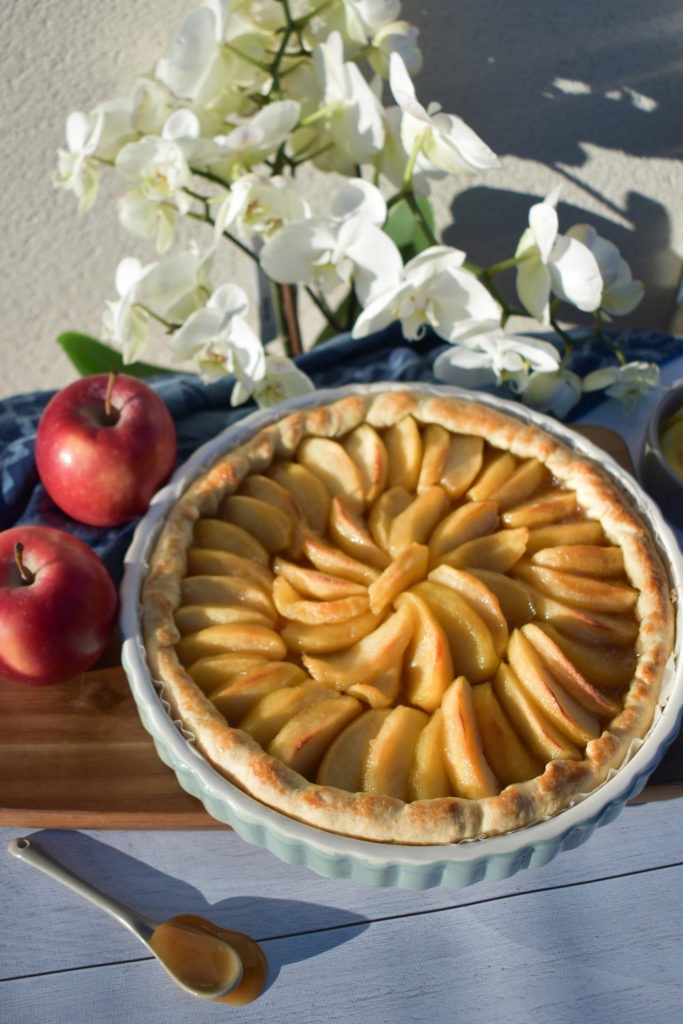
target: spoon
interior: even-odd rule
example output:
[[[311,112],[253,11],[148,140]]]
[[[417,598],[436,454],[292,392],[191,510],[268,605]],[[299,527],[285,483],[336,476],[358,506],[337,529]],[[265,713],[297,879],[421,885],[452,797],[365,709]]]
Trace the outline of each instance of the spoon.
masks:
[[[243,1005],[256,999],[264,991],[268,970],[267,961],[261,948],[253,939],[241,933],[222,928],[196,915],[179,915],[161,923],[157,923],[99,890],[74,874],[28,838],[18,838],[8,844],[10,853],[70,888],[115,918],[142,941],[152,952],[176,983],[191,994],[207,1000]]]

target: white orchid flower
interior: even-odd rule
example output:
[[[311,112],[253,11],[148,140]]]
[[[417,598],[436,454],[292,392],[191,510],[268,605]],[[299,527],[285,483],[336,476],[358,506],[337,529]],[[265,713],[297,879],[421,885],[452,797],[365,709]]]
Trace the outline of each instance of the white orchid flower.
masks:
[[[400,54],[407,72],[412,76],[416,75],[422,67],[422,56],[418,42],[419,32],[417,28],[409,22],[401,20],[396,20],[384,24],[374,32],[371,41],[372,47],[368,54],[369,63],[375,72],[385,79],[389,77],[390,62],[391,54],[395,52]]]
[[[270,103],[252,117],[245,120],[228,133],[217,135],[209,139],[199,139],[193,151],[192,158],[193,166],[210,171],[227,181],[236,178],[274,153],[287,139],[299,120],[301,106],[294,100],[283,100]]]
[[[495,154],[463,120],[454,115],[442,113],[438,104],[432,104],[426,109],[418,102],[413,84],[401,54],[396,52],[390,56],[389,81],[392,94],[402,112],[401,137],[405,150],[412,156],[421,152],[435,168],[455,174],[499,167],[499,161]]]
[[[368,304],[358,318],[353,330],[354,337],[361,337],[382,329],[395,320],[400,320],[404,336],[410,340],[418,340],[430,326],[439,337],[454,343],[467,335],[499,323],[501,314],[500,306],[472,272],[464,267],[465,253],[447,246],[434,246],[421,253],[407,263],[393,285]]]
[[[234,374],[244,388],[249,388],[251,381],[263,379],[265,371],[265,354],[262,344],[246,319],[249,312],[248,298],[242,288],[234,284],[223,284],[215,290],[204,307],[193,312],[172,338],[171,347],[174,358],[179,361],[194,359],[204,380],[213,380],[228,374]]]
[[[205,254],[194,248],[168,256],[156,264],[139,287],[138,299],[172,325],[184,322],[191,313],[204,305],[212,290],[210,278],[214,253],[212,248]]]
[[[119,222],[133,236],[144,238],[156,236],[157,253],[165,253],[173,242],[177,214],[186,214],[191,204],[191,198],[186,190],[192,179],[188,158],[199,134],[199,126],[196,116],[189,111],[181,109],[170,115],[163,126],[161,136],[146,136],[123,147],[117,156],[116,167],[125,179],[136,186],[120,198],[118,205]]]
[[[607,314],[624,315],[633,311],[643,298],[645,288],[642,282],[634,280],[629,266],[622,257],[616,245],[600,236],[591,225],[581,224],[568,229],[567,235],[577,240],[590,249],[597,261],[603,283],[600,307]]]
[[[355,63],[344,60],[342,37],[338,32],[332,32],[326,41],[316,46],[313,52],[313,62],[322,95],[320,109],[311,116],[317,120],[324,120],[326,138],[348,163],[357,164],[366,162],[381,150],[384,142],[384,130],[381,106],[375,94]]]
[[[122,99],[99,105],[92,113],[73,112],[68,116],[65,129],[66,149],[58,149],[57,169],[53,179],[55,187],[73,192],[79,202],[79,212],[85,212],[93,205],[98,192],[101,174],[102,162],[113,159],[118,149],[132,135],[132,105],[128,100]]]
[[[149,313],[138,304],[138,292],[141,284],[157,265],[153,263],[145,266],[136,258],[128,257],[119,262],[115,276],[115,286],[119,296],[119,300],[107,302],[103,319],[103,331],[105,338],[111,340],[121,348],[125,362],[133,362],[139,357],[149,337]]]
[[[334,198],[329,215],[312,217],[286,225],[266,242],[261,255],[261,267],[271,279],[280,283],[315,283],[325,292],[333,290],[337,285],[353,283],[360,301],[365,306],[399,278],[402,262],[397,247],[381,228],[387,213],[385,200],[376,187],[360,179],[354,179],[342,185]]]
[[[561,368],[554,371],[546,372],[536,372],[530,375],[522,388],[522,397],[524,404],[541,412],[553,414],[559,419],[564,419],[581,398],[582,392],[582,382],[580,377],[574,372],[565,368]]]
[[[209,271],[212,257],[189,251],[143,266],[139,259],[128,257],[119,262],[114,282],[120,299],[106,304],[103,322],[104,336],[113,341],[122,349],[125,363],[138,359],[149,337],[151,314],[173,323],[181,322],[206,301],[206,297],[210,292]]]
[[[544,324],[550,324],[550,300],[551,292],[585,312],[595,311],[600,305],[602,290],[602,278],[597,260],[588,247],[575,237],[559,235],[559,220],[555,206],[559,195],[558,187],[544,201],[533,205],[529,212],[529,225],[521,237],[515,255],[518,260],[516,287],[520,300],[531,315]]]
[[[333,0],[332,4],[323,5],[316,20],[309,27],[315,37],[319,39],[326,37],[333,31],[339,32],[347,49],[354,52],[364,49],[378,30],[385,24],[396,20],[400,14],[401,5],[400,0]]]
[[[183,19],[170,45],[166,56],[157,63],[156,76],[175,96],[202,104],[207,102],[219,93],[226,81],[227,70],[222,60],[221,47],[224,40],[230,6],[228,0],[206,0],[202,5],[188,13]]]
[[[633,361],[628,363],[600,368],[587,374],[583,381],[584,391],[589,392],[603,389],[608,397],[617,399],[632,409],[644,395],[658,387],[660,378],[660,369],[656,364],[640,361]]]
[[[530,371],[548,372],[558,369],[560,358],[559,352],[553,345],[540,339],[519,335],[507,334],[501,327],[473,334],[439,354],[434,362],[434,373],[437,378],[448,383],[461,383],[465,372],[471,386],[477,386],[473,383],[474,377],[480,384],[493,383],[500,384],[506,381],[517,382],[517,387]]]
[[[279,175],[268,178],[252,173],[237,179],[232,185],[226,199],[221,203],[215,219],[215,237],[219,238],[226,229],[236,228],[243,236],[267,238],[287,224],[310,216],[310,208],[302,196],[294,179]]]
[[[385,145],[374,161],[377,171],[391,182],[397,190],[402,189],[410,156],[404,148],[400,133],[402,112],[399,107],[389,107],[384,111],[385,137]],[[411,185],[414,192],[419,195],[429,196],[433,185],[447,177],[446,172],[434,167],[426,158],[422,152],[418,152],[413,162]]]
[[[267,353],[263,365],[263,376],[258,379],[236,381],[231,396],[231,404],[236,407],[252,396],[260,407],[271,407],[285,400],[299,397],[314,391],[314,384],[304,372],[298,368],[295,362],[287,357]]]

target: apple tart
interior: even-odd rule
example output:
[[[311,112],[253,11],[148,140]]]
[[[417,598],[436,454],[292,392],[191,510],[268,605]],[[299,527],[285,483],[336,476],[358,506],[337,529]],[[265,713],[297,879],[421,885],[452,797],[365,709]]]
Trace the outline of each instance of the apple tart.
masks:
[[[269,807],[318,828],[366,840],[411,844],[443,844],[501,834],[556,814],[596,787],[621,765],[652,722],[675,631],[670,581],[647,526],[610,474],[553,433],[498,406],[450,393],[408,388],[355,392],[283,415],[201,472],[171,506],[157,537],[141,593],[143,635],[150,672],[175,717],[207,760],[233,784]]]

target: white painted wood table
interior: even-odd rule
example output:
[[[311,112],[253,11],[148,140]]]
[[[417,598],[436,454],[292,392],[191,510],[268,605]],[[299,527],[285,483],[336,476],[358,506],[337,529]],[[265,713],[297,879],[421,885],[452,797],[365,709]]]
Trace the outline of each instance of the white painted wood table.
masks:
[[[546,867],[524,871],[503,882],[477,884],[462,890],[433,889],[422,892],[375,888],[321,878],[302,868],[282,864],[266,851],[251,847],[232,832],[48,831],[36,833],[43,845],[110,893],[159,920],[178,912],[196,913],[252,935],[261,943],[270,963],[270,985],[258,1001],[240,1008],[202,1002],[175,987],[142,944],[109,917],[47,877],[7,855],[3,856],[0,934],[0,1020],[5,1024],[169,1024],[229,1020],[287,1024],[475,1022],[647,1024],[680,1020],[683,1009],[683,797],[631,805],[581,847],[561,854]],[[0,829],[3,850],[18,831]]]
[[[421,892],[367,888],[355,883],[321,878],[304,868],[285,865],[267,851],[250,846],[230,830],[41,830],[35,833],[43,846],[103,889],[159,921],[178,913],[195,913],[254,936],[262,945],[270,964],[269,986],[257,1002],[240,1008],[202,1002],[176,988],[143,945],[117,923],[67,889],[6,854],[7,843],[31,830],[12,827],[0,828],[0,1023],[8,1024],[199,1024],[224,1020],[302,1024],[393,1024],[505,1022],[509,1024],[669,1024],[683,1018],[683,798],[680,785],[660,788],[656,799],[630,804],[614,822],[599,829],[582,847],[562,853],[545,867],[523,871],[508,880],[456,890],[441,888]],[[635,418],[621,432],[634,452],[643,424]],[[616,414],[607,403],[590,421],[614,427]],[[681,362],[665,370],[665,381],[681,374]]]

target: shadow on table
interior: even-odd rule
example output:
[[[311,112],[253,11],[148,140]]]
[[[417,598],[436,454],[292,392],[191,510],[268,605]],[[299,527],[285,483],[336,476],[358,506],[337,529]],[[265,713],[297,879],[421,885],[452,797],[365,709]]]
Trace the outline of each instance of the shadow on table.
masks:
[[[33,843],[87,882],[124,904],[159,922],[181,913],[198,914],[225,928],[244,932],[263,945],[270,966],[268,988],[272,986],[281,968],[287,964],[317,956],[352,939],[370,925],[368,919],[344,909],[306,901],[248,895],[231,897],[212,904],[189,882],[166,873],[92,836],[75,831],[46,829],[27,834]],[[45,884],[60,885],[55,880]],[[83,900],[74,893],[74,900]]]

